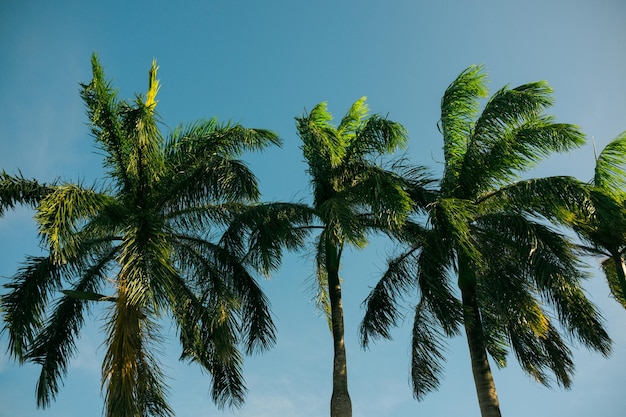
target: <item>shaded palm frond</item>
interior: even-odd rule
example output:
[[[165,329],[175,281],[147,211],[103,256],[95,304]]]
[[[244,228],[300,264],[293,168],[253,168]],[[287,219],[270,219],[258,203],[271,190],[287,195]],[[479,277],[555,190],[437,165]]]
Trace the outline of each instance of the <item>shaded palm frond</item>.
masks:
[[[536,216],[542,217],[556,223],[569,226],[575,223],[576,219],[592,216],[595,210],[592,198],[592,189],[575,178],[567,176],[553,176],[549,177],[535,178],[513,182],[500,188],[493,192],[483,194],[477,201],[484,207],[486,212],[492,212],[500,209],[521,211]]]
[[[376,285],[370,292],[364,302],[365,308],[365,313],[359,328],[360,343],[363,347],[367,347],[371,339],[383,338],[390,339],[391,335],[389,331],[391,327],[397,325],[400,313],[397,305],[409,290],[417,286],[416,278],[418,274],[417,267],[417,255],[420,248],[415,248],[388,261],[387,269]]]
[[[88,300],[76,297],[75,294],[93,294],[100,290],[108,270],[108,265],[114,258],[116,251],[112,250],[105,254],[93,264],[86,268],[82,277],[73,287],[71,291],[58,301],[44,328],[38,333],[27,354],[27,360],[37,363],[42,366],[36,389],[38,406],[47,407],[55,398],[59,389],[59,383],[66,374],[70,359],[74,356],[76,349],[75,341],[84,322],[85,311],[88,307]],[[99,299],[107,299],[100,296]]]
[[[9,333],[8,350],[11,355],[21,362],[27,360],[27,353],[38,332],[44,323],[46,306],[53,291],[61,287],[61,276],[56,265],[49,257],[27,257],[23,265],[9,283],[3,286],[10,291],[1,297],[1,303],[4,314],[4,328]]]
[[[40,183],[33,179],[25,179],[20,172],[14,176],[7,174],[3,169],[0,173],[0,217],[3,216],[7,209],[14,209],[16,205],[25,205],[34,208],[49,194],[53,191],[55,184],[50,184]]]
[[[131,183],[125,168],[128,164],[130,151],[127,141],[124,140],[120,114],[127,105],[117,99],[117,93],[112,87],[110,81],[106,81],[103,69],[96,54],[93,54],[91,59],[93,78],[89,84],[81,84],[81,96],[87,107],[87,114],[91,123],[91,131],[96,141],[97,145],[105,151],[104,164],[113,179],[122,187],[128,189]]]
[[[435,232],[430,232],[425,237],[422,248],[417,260],[418,275],[417,277],[422,301],[427,305],[428,309],[437,320],[447,336],[451,337],[459,333],[462,320],[462,307],[460,301],[454,294],[449,275],[454,262],[453,255],[450,250],[449,243],[444,240]]]
[[[529,255],[529,272],[542,295],[556,310],[559,320],[571,334],[587,347],[607,356],[611,349],[611,341],[602,323],[603,319],[596,307],[586,296],[580,284],[582,279],[586,278],[575,246],[562,235],[545,228],[537,226],[534,233],[537,238],[537,244],[534,251]]]
[[[548,322],[547,329],[544,334],[538,335],[527,326],[515,324],[511,326],[509,333],[511,345],[523,370],[534,378],[538,382],[546,386],[550,386],[551,379],[546,372],[548,370],[552,371],[558,383],[566,388],[570,388],[574,367],[571,351],[564,342],[555,328]]]
[[[411,382],[414,397],[418,400],[422,400],[426,394],[438,389],[443,372],[443,368],[445,345],[444,333],[440,330],[438,320],[433,317],[426,304],[421,302],[416,305],[412,332],[411,353]]]
[[[239,341],[237,334],[237,325],[234,312],[237,308],[236,296],[218,279],[213,280],[214,285],[210,288],[204,288],[199,296],[193,292],[184,279],[177,279],[174,284],[171,303],[173,314],[179,329],[180,338],[183,349],[180,359],[197,363],[212,375],[211,396],[219,407],[230,406],[238,406],[242,404],[245,396],[246,390],[242,374],[242,358],[237,348]],[[208,273],[212,266],[208,264],[198,265],[198,272]]]
[[[236,213],[230,222],[221,240],[226,248],[231,248],[232,253],[240,253],[248,264],[265,275],[279,267],[284,249],[291,250],[297,250],[303,245],[305,237],[309,234],[314,212],[311,208],[304,204],[286,203],[265,203],[247,206],[242,210]]]
[[[378,224],[384,229],[392,230],[400,227],[405,221],[413,205],[409,194],[405,189],[403,181],[394,173],[377,166],[372,166],[368,164],[360,164],[348,167],[354,172],[348,175],[353,177],[349,191],[342,191],[337,194],[338,199],[347,199],[351,197],[351,204],[360,208],[364,211],[372,213],[372,217],[378,220]]]
[[[603,260],[601,265],[608,283],[611,294],[619,303],[626,308],[626,282],[624,282],[623,275],[619,275],[618,268],[624,268],[624,264],[623,257],[618,255],[617,257],[613,257]]]

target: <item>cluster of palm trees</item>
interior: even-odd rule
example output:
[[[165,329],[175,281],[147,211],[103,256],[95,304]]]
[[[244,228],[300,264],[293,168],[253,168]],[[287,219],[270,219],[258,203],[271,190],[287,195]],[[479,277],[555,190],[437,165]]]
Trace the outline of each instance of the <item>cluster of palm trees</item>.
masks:
[[[277,135],[271,131],[221,123],[214,119],[183,125],[163,136],[155,109],[159,86],[153,61],[147,94],[130,101],[118,99],[95,54],[92,59],[93,80],[81,87],[96,144],[104,155],[105,181],[93,187],[59,180],[49,184],[0,172],[0,215],[19,204],[33,208],[41,241],[48,250],[45,256],[28,257],[8,284],[0,302],[11,355],[20,362],[33,362],[42,366],[36,390],[37,405],[46,407],[54,400],[76,349],[75,341],[94,302],[106,307],[106,351],[102,367],[106,417],[172,416],[155,347],[165,321],[175,323],[182,350],[181,358],[198,364],[211,375],[211,397],[218,406],[241,406],[246,392],[242,371],[243,355],[271,347],[276,337],[268,302],[255,278],[278,269],[284,252],[311,244],[315,247],[320,307],[326,312],[331,329],[334,352],[330,416],[349,417],[352,413],[348,386],[340,271],[345,246],[364,247],[372,234],[384,234],[394,241],[398,250],[365,302],[366,312],[359,330],[364,347],[374,339],[388,337],[400,314],[398,300],[407,293],[416,298],[412,338],[411,382],[417,400],[438,387],[447,337],[466,335],[482,417],[501,415],[488,357],[503,367],[511,350],[525,371],[542,383],[569,386],[574,366],[564,332],[592,350],[608,355],[611,343],[598,312],[580,288],[585,275],[582,256],[589,253],[605,255],[604,270],[614,297],[626,307],[626,217],[624,201],[626,133],[615,139],[598,155],[594,180],[587,184],[570,177],[520,179],[526,170],[553,152],[566,152],[583,144],[585,136],[574,125],[557,123],[543,112],[552,104],[550,87],[542,81],[500,90],[490,97],[481,112],[481,99],[487,96],[484,70],[478,66],[468,68],[444,91],[440,123],[446,167],[440,180],[433,179],[425,168],[394,158],[394,152],[408,145],[408,134],[401,124],[369,113],[364,97],[355,102],[336,127],[324,102],[295,120],[313,192],[311,205],[291,202],[262,203],[255,176],[239,158],[242,153],[281,144]],[[565,229],[573,230],[580,238],[575,243]]]

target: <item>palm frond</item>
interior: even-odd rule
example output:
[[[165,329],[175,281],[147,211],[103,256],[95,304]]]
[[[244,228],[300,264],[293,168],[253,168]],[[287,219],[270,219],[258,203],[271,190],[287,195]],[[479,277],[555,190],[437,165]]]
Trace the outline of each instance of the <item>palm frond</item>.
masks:
[[[388,229],[396,229],[404,223],[413,205],[410,194],[405,190],[405,184],[396,174],[381,167],[364,164],[351,164],[348,169],[352,171],[347,177],[354,177],[349,190],[338,192],[336,199],[351,199],[350,203],[355,206],[371,212],[373,217],[377,219],[382,227]]]
[[[304,156],[309,165],[309,170],[314,178],[331,167],[338,165],[345,155],[345,143],[344,139],[331,124],[332,116],[327,109],[327,103],[323,102],[316,105],[309,114],[296,118],[296,124],[298,133],[302,140],[302,148]],[[317,171],[321,173],[316,175]]]
[[[621,268],[623,272],[624,270],[624,261],[621,254],[603,260],[601,265],[608,283],[611,294],[622,306],[626,308],[626,284],[623,277],[624,273],[620,275],[617,268]]]
[[[625,164],[626,148],[626,131],[620,134],[607,145],[601,152],[596,161],[593,183],[594,185],[610,192],[614,192],[622,195],[626,189],[626,168]]]
[[[168,208],[172,206],[176,209],[181,210],[203,204],[213,204],[238,201],[243,202],[257,201],[260,196],[257,179],[246,164],[239,160],[213,153],[204,153],[202,147],[196,147],[192,154],[176,154],[166,161],[166,177],[161,184],[159,199],[163,202],[159,203]]]
[[[530,271],[538,289],[542,292],[543,296],[556,310],[559,320],[571,334],[587,347],[608,356],[611,349],[611,341],[604,327],[602,317],[596,307],[585,295],[580,283],[585,276],[574,246],[563,236],[548,229],[537,226],[535,232],[537,243],[535,250],[530,253],[529,260]]]
[[[45,317],[45,308],[53,291],[57,290],[61,284],[61,277],[55,264],[49,257],[27,257],[23,265],[9,283],[3,286],[10,291],[1,296],[1,303],[4,314],[4,328],[9,333],[8,350],[11,356],[22,362],[27,359],[27,353],[44,323]]]
[[[443,135],[444,143],[443,147],[446,165],[442,182],[442,190],[451,190],[457,188],[456,184],[467,148],[469,138],[473,130],[474,121],[479,109],[478,99],[486,96],[488,91],[485,85],[486,77],[481,66],[471,66],[462,72],[447,88],[441,102],[441,131]]]
[[[445,344],[444,335],[440,329],[438,321],[433,317],[426,304],[421,302],[416,306],[412,332],[411,353],[411,382],[414,397],[418,400],[422,400],[426,394],[438,389],[443,372],[443,368],[442,364],[445,360],[444,351],[446,346]]]
[[[242,374],[242,358],[237,348],[239,341],[237,334],[237,325],[233,309],[237,308],[236,297],[227,286],[218,279],[211,280],[215,286],[205,287],[197,296],[185,280],[180,278],[174,281],[171,304],[173,314],[179,329],[180,338],[183,349],[180,359],[197,363],[212,375],[211,396],[219,407],[241,405],[245,397],[246,390]],[[198,271],[207,274],[212,267],[209,263],[202,264],[196,260]]]
[[[245,261],[264,274],[268,274],[279,267],[284,249],[291,250],[297,250],[303,245],[305,237],[309,234],[313,216],[313,210],[307,205],[291,203],[264,203],[244,207],[242,211],[235,214],[221,240],[227,248],[233,248],[234,253],[241,252],[246,248]]]
[[[521,325],[514,325],[510,332],[510,338],[512,346],[519,363],[524,371],[535,378],[536,381],[546,386],[550,386],[551,379],[546,371],[549,370],[553,372],[556,379],[559,384],[566,388],[570,388],[572,375],[574,371],[574,365],[572,359],[572,353],[553,326],[550,323],[547,330],[543,335],[536,335],[529,327]]]
[[[96,54],[93,54],[91,59],[93,76],[92,81],[88,84],[81,84],[81,96],[87,107],[87,114],[91,123],[91,131],[99,147],[106,152],[104,163],[113,179],[126,189],[130,186],[130,180],[126,172],[129,159],[129,149],[128,144],[123,137],[123,131],[120,114],[127,104],[118,100],[117,93],[112,87],[110,81],[106,81],[103,69]]]
[[[210,297],[216,300],[225,308],[224,313],[230,317],[239,318],[238,328],[248,353],[267,349],[273,345],[275,338],[275,327],[272,320],[268,301],[254,278],[246,268],[242,253],[234,253],[231,247],[227,248],[201,239],[188,236],[178,236],[178,241],[175,246],[179,268],[185,274],[194,279],[194,284],[203,297]]]
[[[51,259],[56,263],[66,263],[68,259],[76,257],[81,235],[78,231],[87,219],[94,217],[107,206],[115,204],[109,196],[99,193],[92,189],[87,189],[77,185],[69,184],[58,186],[40,202],[35,218],[39,226],[39,232],[43,240],[50,248]]]
[[[357,161],[369,157],[393,153],[398,150],[405,149],[408,143],[408,133],[403,125],[397,122],[392,121],[378,115],[372,115],[364,122],[362,127],[357,132],[353,140],[350,142],[346,152],[346,159],[349,161]]]
[[[331,335],[333,331],[331,305],[330,296],[329,279],[327,265],[329,265],[329,260],[326,247],[327,243],[327,230],[325,229],[318,237],[315,242],[316,246],[315,257],[316,255],[316,266],[314,278],[312,280],[311,291],[314,295],[313,299],[317,310],[323,314],[327,321]]]
[[[76,349],[75,341],[84,322],[84,314],[88,307],[87,300],[77,298],[67,294],[58,301],[53,312],[33,342],[25,358],[42,366],[36,389],[38,405],[45,408],[55,399],[59,389],[59,384],[65,376],[70,359],[74,356]],[[94,293],[100,289],[108,269],[108,264],[113,260],[115,253],[114,249],[84,271],[84,274],[71,291],[75,293]]]
[[[415,279],[419,272],[416,272],[418,248],[414,248],[388,261],[387,269],[376,285],[370,292],[363,303],[366,311],[359,327],[360,342],[363,347],[367,347],[372,339],[382,338],[391,339],[390,328],[397,325],[400,313],[398,305],[407,292],[418,285]]]
[[[20,172],[15,176],[9,175],[3,169],[0,173],[0,217],[3,216],[7,209],[14,209],[16,205],[25,205],[32,208],[36,207],[39,202],[52,192],[55,184],[42,184],[33,179],[25,179]]]
[[[446,242],[435,232],[426,233],[417,262],[418,274],[417,278],[422,301],[427,305],[428,309],[437,320],[447,336],[451,337],[459,333],[462,320],[462,309],[460,301],[454,294],[449,278],[450,270],[453,266],[454,258]]]
[[[367,243],[367,239],[364,226],[360,220],[359,213],[354,212],[355,207],[350,200],[343,198],[345,194],[349,194],[349,191],[344,194],[340,193],[333,198],[328,199],[317,207],[316,213],[321,220],[325,225],[326,231],[329,237],[336,241],[341,241],[345,240],[356,247],[363,248]]]
[[[539,161],[555,152],[565,152],[576,148],[584,144],[584,134],[575,125],[554,123],[550,117],[544,116],[538,116],[533,119],[524,122],[519,126],[503,126],[501,131],[492,132],[492,137],[481,137],[477,132],[472,138],[471,145],[467,152],[461,175],[463,179],[463,186],[468,188],[471,195],[490,190],[517,179],[521,173],[536,165]]]
[[[524,125],[528,120],[533,120],[540,116],[541,112],[552,105],[554,101],[551,95],[554,90],[544,81],[539,81],[522,85],[512,89],[506,86],[497,91],[488,101],[476,123],[473,138],[484,145],[494,143],[510,129]],[[473,140],[471,146],[475,146]]]
[[[337,127],[338,134],[346,136],[354,137],[354,135],[361,127],[365,118],[366,118],[369,112],[369,108],[366,102],[366,97],[364,96],[354,102]]]

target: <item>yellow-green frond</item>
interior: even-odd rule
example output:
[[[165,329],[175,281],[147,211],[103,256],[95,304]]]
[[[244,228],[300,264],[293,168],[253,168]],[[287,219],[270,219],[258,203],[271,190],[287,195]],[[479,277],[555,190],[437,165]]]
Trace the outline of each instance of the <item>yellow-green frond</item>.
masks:
[[[160,88],[160,82],[156,79],[158,68],[156,64],[156,60],[153,60],[152,65],[149,71],[149,82],[148,91],[146,97],[146,106],[153,108],[157,104],[156,97]]]

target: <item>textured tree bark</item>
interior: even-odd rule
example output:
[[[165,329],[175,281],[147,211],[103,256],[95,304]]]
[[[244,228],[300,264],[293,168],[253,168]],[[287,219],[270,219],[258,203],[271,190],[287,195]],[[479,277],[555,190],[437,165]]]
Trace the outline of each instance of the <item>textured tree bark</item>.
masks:
[[[462,296],[464,325],[470,354],[472,370],[480,409],[482,417],[501,417],[501,413],[495,384],[488,360],[485,341],[480,314],[476,298],[476,290],[474,285],[468,285],[461,288]]]
[[[341,293],[341,285],[339,277],[338,258],[340,257],[336,249],[332,251],[332,257],[329,257],[331,251],[327,249],[327,266],[329,294],[331,309],[331,320],[334,351],[333,370],[333,390],[330,405],[330,417],[352,417],[352,408],[351,401],[348,390],[347,369],[347,359],[344,340],[344,323]]]

